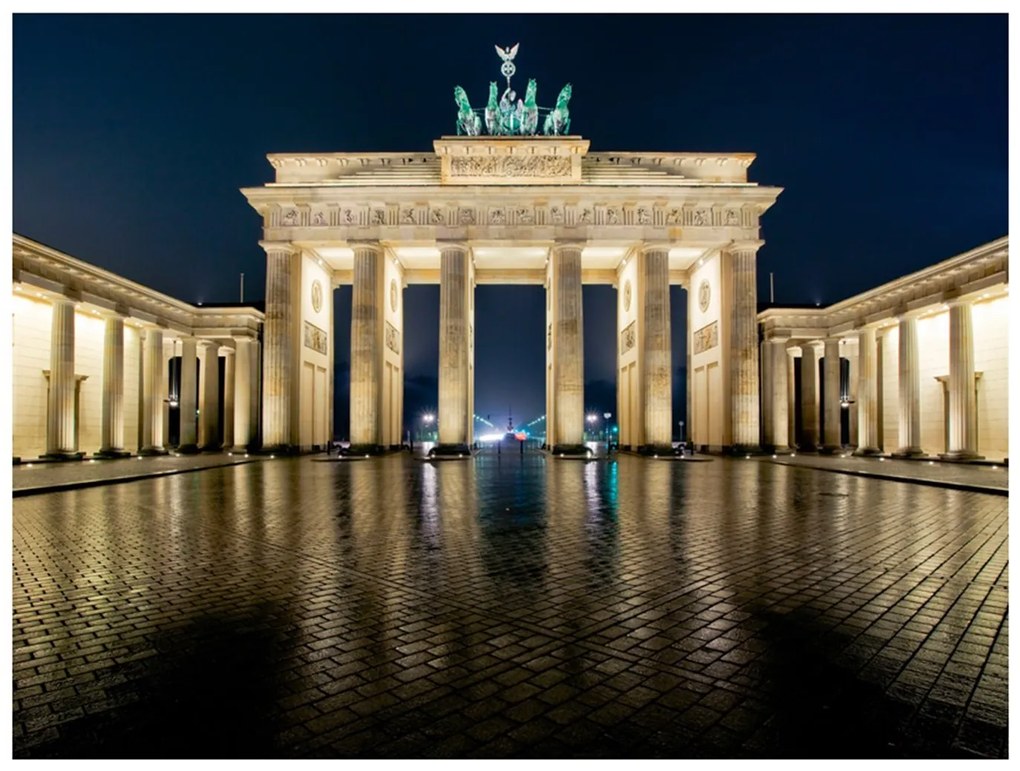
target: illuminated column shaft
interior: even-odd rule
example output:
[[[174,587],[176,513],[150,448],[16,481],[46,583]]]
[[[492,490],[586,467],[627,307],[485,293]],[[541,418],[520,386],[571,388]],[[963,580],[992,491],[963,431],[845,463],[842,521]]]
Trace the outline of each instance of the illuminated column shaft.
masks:
[[[732,269],[732,287],[730,331],[732,436],[733,446],[739,449],[756,449],[759,445],[759,406],[757,306],[756,291],[756,253],[760,243],[753,242],[746,244],[737,244],[729,249]]]
[[[235,341],[236,348],[234,374],[234,397],[233,410],[234,416],[233,437],[235,450],[241,450],[246,448],[253,438],[251,413],[252,405],[252,342],[246,339],[239,339]],[[229,446],[225,441],[224,445]]]
[[[144,347],[143,399],[142,443],[141,452],[148,454],[159,454],[165,452],[163,441],[163,412],[165,388],[163,346],[163,332],[159,329],[150,329],[145,332]]]
[[[554,247],[551,254],[555,295],[553,307],[554,363],[554,406],[556,444],[560,446],[577,446],[583,444],[584,419],[583,320],[580,247],[571,245]]]
[[[218,449],[220,445],[218,437],[219,413],[218,382],[218,344],[212,341],[202,341],[201,344],[204,354],[200,359],[201,373],[200,377],[199,428],[199,445],[203,450]]]
[[[788,384],[788,359],[785,341],[772,341],[767,355],[771,357],[771,378],[770,399],[772,406],[772,429],[770,441],[775,450],[788,450],[789,419]]]
[[[377,245],[360,244],[354,247],[354,266],[352,300],[350,412],[351,416],[351,444],[375,448],[382,444],[382,418],[380,406],[383,354],[382,263],[383,255]]]
[[[440,288],[439,384],[439,445],[466,446],[468,438],[468,422],[471,418],[469,410],[469,285],[468,253],[465,247],[457,245],[443,245],[441,249]]]
[[[838,338],[827,338],[824,342],[824,427],[823,450],[831,452],[841,449],[840,356],[840,342]]]
[[[265,353],[263,364],[263,447],[268,448],[283,448],[291,445],[291,398],[294,345],[294,315],[292,291],[292,270],[293,264],[291,247],[284,245],[265,245],[267,253],[266,302],[264,331]]]
[[[859,373],[857,394],[858,410],[858,454],[873,454],[878,452],[878,391],[877,344],[875,330],[871,327],[858,332],[858,353]]]
[[[810,451],[818,448],[819,438],[819,400],[818,377],[818,363],[823,344],[817,341],[812,341],[802,346],[801,379],[802,389],[802,424],[801,449]]]
[[[911,316],[900,318],[899,327],[899,447],[895,455],[917,455],[922,454],[920,446],[920,387],[916,318]]]
[[[640,283],[643,293],[641,321],[643,326],[641,338],[642,369],[641,380],[645,446],[651,448],[672,448],[672,386],[670,310],[668,250],[653,247],[640,255]]]
[[[105,324],[103,363],[104,371],[103,380],[101,430],[101,453],[109,453],[122,452],[124,444],[124,419],[123,404],[124,382],[124,323],[122,317],[109,317]]]
[[[786,359],[785,366],[787,374],[787,444],[791,449],[798,446],[798,438],[796,434],[796,360],[801,353],[800,346],[791,346],[786,348]]]
[[[198,446],[197,421],[196,411],[198,406],[197,399],[197,340],[192,337],[182,338],[181,373],[180,380],[179,411],[180,426],[179,431],[179,449],[186,451],[196,451]]]
[[[949,447],[948,458],[964,459],[977,457],[976,434],[976,399],[974,377],[974,353],[971,303],[963,301],[949,304]]]
[[[47,431],[47,454],[59,456],[74,454],[77,450],[75,433],[75,377],[74,370],[75,348],[75,307],[72,301],[57,298],[52,307],[50,366]]]
[[[235,376],[235,354],[233,350],[228,350],[224,360],[223,417],[223,436],[222,447],[227,449],[234,447],[234,420]]]

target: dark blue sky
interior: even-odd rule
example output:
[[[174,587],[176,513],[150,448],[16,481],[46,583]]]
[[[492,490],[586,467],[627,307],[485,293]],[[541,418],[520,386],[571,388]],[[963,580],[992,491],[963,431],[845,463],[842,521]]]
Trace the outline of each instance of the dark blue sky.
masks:
[[[540,103],[549,102],[565,81],[573,82],[572,127],[598,150],[749,151],[758,153],[750,177],[786,190],[762,221],[766,246],[759,252],[759,297],[767,299],[768,273],[774,271],[777,302],[829,304],[1007,233],[1007,19],[1006,15],[705,16],[449,15],[422,16],[121,16],[15,15],[13,26],[14,230],[188,301],[236,300],[239,272],[246,272],[246,296],[261,296],[265,280],[259,221],[237,189],[271,180],[267,152],[428,150],[434,138],[454,131],[453,84],[480,100],[499,69],[493,46],[519,43],[518,78],[537,77]],[[504,412],[507,393],[518,398],[521,418],[543,411],[542,292],[529,288],[485,289],[501,310],[478,327],[477,412]],[[612,292],[586,289],[586,374],[593,399],[613,376]],[[408,378],[434,389],[436,334],[408,332]],[[409,289],[407,308],[426,319],[435,314],[436,288]],[[536,342],[518,334],[538,315]]]

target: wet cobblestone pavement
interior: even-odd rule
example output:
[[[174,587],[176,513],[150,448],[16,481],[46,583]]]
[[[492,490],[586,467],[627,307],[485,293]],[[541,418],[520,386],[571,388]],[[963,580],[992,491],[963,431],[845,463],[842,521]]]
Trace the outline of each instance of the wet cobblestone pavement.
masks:
[[[19,498],[13,501],[13,752],[16,757],[520,757],[1006,757],[1007,749],[1008,556],[1007,497],[857,477],[763,462],[664,463],[624,455],[614,462],[554,461],[535,453],[431,464],[402,455],[356,462],[281,459],[115,485]]]

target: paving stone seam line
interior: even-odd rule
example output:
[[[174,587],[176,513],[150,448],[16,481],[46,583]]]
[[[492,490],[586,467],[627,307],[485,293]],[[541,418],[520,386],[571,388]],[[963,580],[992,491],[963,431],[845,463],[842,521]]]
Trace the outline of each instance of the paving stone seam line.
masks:
[[[1005,496],[1009,495],[1008,488],[1002,488],[990,486],[948,481],[926,479],[917,477],[909,477],[892,474],[850,469],[843,469],[820,466],[811,466],[770,459],[770,462],[779,465],[817,470],[862,477],[872,478],[896,482],[917,484],[973,492]]]
[[[21,497],[42,494],[54,493],[122,483],[126,483],[187,473],[218,469],[258,462],[262,458],[252,458],[209,466],[203,466],[191,468],[169,469],[115,477],[106,477],[93,479],[73,481],[40,486],[13,488],[12,497]]]

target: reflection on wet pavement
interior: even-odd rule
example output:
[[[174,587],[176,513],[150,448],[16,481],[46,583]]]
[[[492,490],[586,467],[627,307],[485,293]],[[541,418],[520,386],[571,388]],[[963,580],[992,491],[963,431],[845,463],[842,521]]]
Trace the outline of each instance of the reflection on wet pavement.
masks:
[[[344,464],[288,459],[14,500],[14,754],[18,757],[524,756],[871,757],[1006,756],[1008,626],[1007,499],[996,496],[845,476],[754,461],[668,463],[623,456],[614,461],[555,461],[538,454],[483,454],[464,462],[426,463],[401,455]]]

